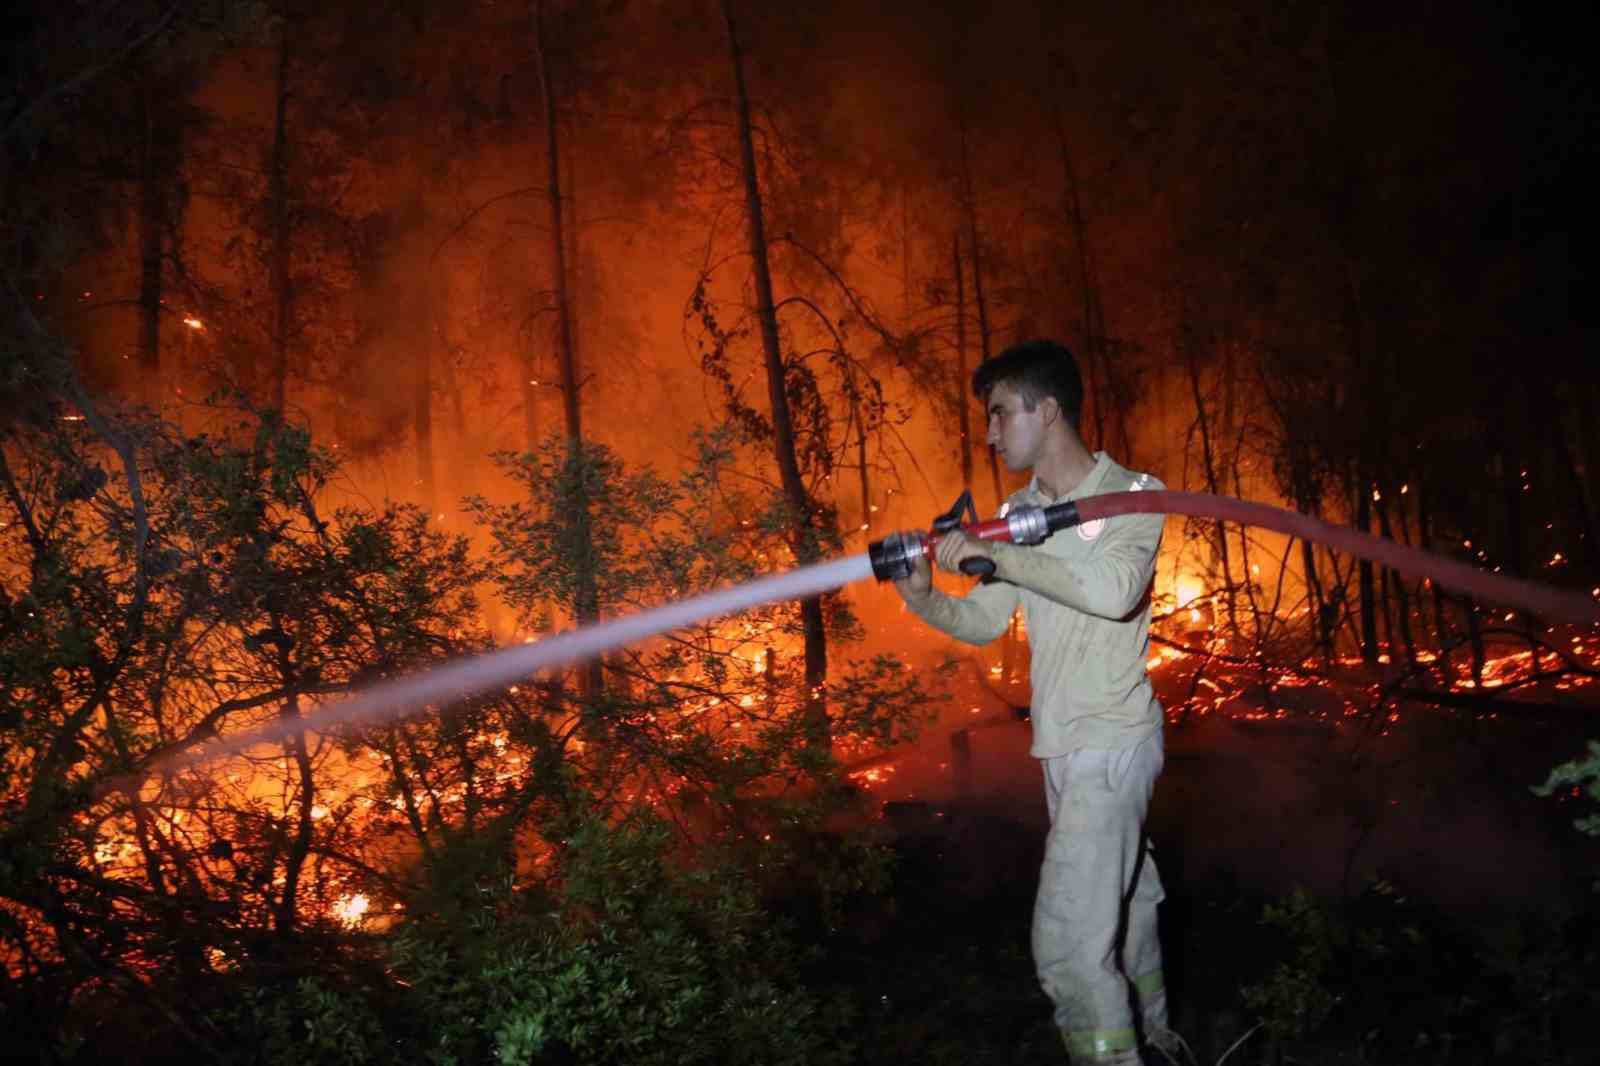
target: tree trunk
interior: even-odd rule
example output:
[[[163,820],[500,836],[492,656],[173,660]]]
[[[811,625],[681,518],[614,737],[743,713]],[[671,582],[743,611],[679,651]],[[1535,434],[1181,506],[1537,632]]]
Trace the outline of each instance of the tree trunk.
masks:
[[[1088,377],[1088,395],[1092,397],[1096,447],[1106,448],[1106,420],[1112,390],[1109,383],[1110,373],[1105,364],[1102,342],[1104,335],[1103,311],[1096,282],[1096,270],[1075,166],[1061,113],[1059,92],[1052,95],[1052,123],[1063,173],[1063,213],[1071,229],[1076,250],[1076,271],[1078,275],[1080,328]],[[1124,439],[1122,461],[1129,461]]]
[[[278,902],[274,922],[275,931],[282,937],[293,933],[296,920],[300,879],[311,848],[314,824],[313,811],[315,796],[313,769],[303,730],[297,730],[285,740],[284,745],[293,761],[294,772],[298,778],[296,824],[285,863],[283,890]],[[285,721],[299,721],[301,717],[298,694],[293,687],[298,668],[292,660],[288,649],[280,647],[277,656],[278,671],[289,693],[280,711],[280,718]],[[281,619],[272,617],[274,631],[282,631]]]
[[[430,521],[436,520],[437,506],[435,447],[432,411],[432,332],[424,321],[413,363],[413,424],[416,446],[416,466],[419,501],[426,510]]]
[[[559,120],[544,44],[544,5],[542,0],[534,0],[535,55],[544,108],[547,173],[547,204],[551,237],[552,283],[558,324],[557,335],[558,355],[562,377],[563,411],[567,438],[574,444],[582,439],[581,411],[567,279],[565,217],[562,198]]]
[[[984,286],[980,239],[971,166],[967,126],[964,112],[958,112],[958,129],[960,141],[960,170],[962,186],[962,204],[970,249],[971,267],[981,363],[987,363],[991,358],[991,332]],[[996,510],[1006,498],[995,451],[989,446],[988,455]]]
[[[270,275],[274,313],[272,340],[271,407],[281,415],[285,411],[287,384],[289,340],[292,327],[292,298],[290,268],[291,219],[288,198],[288,169],[287,112],[289,93],[288,81],[290,57],[289,20],[285,17],[280,24],[280,37],[276,81],[274,135],[269,171],[269,205],[271,232]]]
[[[1307,576],[1308,595],[1313,621],[1313,630],[1326,667],[1331,667],[1333,659],[1333,632],[1327,616],[1325,602],[1316,567],[1314,547],[1310,540],[1301,539],[1302,566]]]
[[[1410,598],[1405,585],[1405,578],[1400,573],[1385,568],[1384,579],[1386,586],[1393,588],[1395,595],[1396,624],[1404,646],[1408,664],[1415,666],[1417,662],[1416,648],[1410,625]],[[1395,540],[1388,514],[1388,495],[1380,489],[1376,503],[1376,508],[1381,535],[1387,539]],[[1385,594],[1385,614],[1388,615],[1388,598]],[[1393,646],[1391,638],[1391,655]]]
[[[1520,379],[1509,380],[1502,413],[1504,434],[1501,439],[1505,445],[1500,454],[1500,484],[1503,506],[1505,571],[1520,578],[1529,574],[1527,542],[1524,535],[1525,516],[1523,502],[1524,486],[1533,472],[1534,459],[1513,454],[1510,449],[1517,442],[1527,439],[1530,420],[1539,416],[1527,411],[1527,395]],[[1538,677],[1542,672],[1542,651],[1537,634],[1537,620],[1525,612],[1519,612],[1517,616],[1528,645],[1533,673]]]
[[[872,524],[872,509],[871,504],[867,444],[867,432],[864,418],[856,411],[855,418],[857,433],[856,451],[859,470],[859,481],[861,502],[862,520],[860,528],[861,532],[869,532]]]
[[[1427,583],[1431,591],[1437,660],[1442,675],[1447,685],[1454,682],[1454,669],[1450,659],[1451,633],[1448,626],[1443,593],[1435,581]],[[1424,552],[1433,552],[1428,486],[1428,478],[1417,478],[1418,536],[1419,545]]]
[[[160,332],[162,308],[164,234],[170,220],[172,179],[177,165],[175,119],[157,96],[165,96],[166,86],[148,77],[144,84],[143,118],[144,126],[140,160],[138,230],[139,256],[139,328],[137,350],[138,393],[146,404],[157,407],[162,395]]]
[[[1472,675],[1475,688],[1483,688],[1483,672],[1486,662],[1486,650],[1479,613],[1476,603],[1469,598],[1462,602],[1467,617],[1472,658]]]
[[[1375,579],[1374,569],[1370,561],[1363,558],[1358,561],[1358,582],[1359,586],[1361,633],[1360,642],[1363,661],[1369,665],[1376,665],[1378,661],[1378,646]],[[1371,533],[1371,512],[1370,479],[1358,475],[1356,489],[1356,523],[1359,530],[1365,533]]]
[[[973,475],[972,450],[971,401],[969,397],[969,376],[967,354],[964,270],[962,261],[960,235],[956,234],[952,242],[956,300],[956,337],[957,377],[954,397],[958,418],[961,483],[964,489],[970,489]]]
[[[1600,528],[1596,522],[1593,504],[1567,433],[1566,420],[1559,409],[1546,422],[1552,448],[1559,463],[1561,480],[1574,487],[1567,494],[1570,513],[1580,535],[1580,550],[1589,573],[1600,576]],[[1578,421],[1586,421],[1580,413]]]
[[[534,49],[539,81],[544,102],[547,166],[547,201],[551,239],[553,287],[558,322],[557,337],[562,383],[564,421],[576,497],[571,504],[579,557],[575,562],[577,579],[573,610],[577,624],[584,627],[599,620],[598,589],[581,421],[580,388],[568,279],[566,226],[562,194],[559,119],[545,44],[543,0],[534,0]],[[603,693],[603,672],[599,660],[591,660],[582,667],[581,682],[585,698],[594,699]]]
[[[1317,568],[1314,547],[1312,541],[1301,539],[1301,554],[1311,612],[1313,616],[1313,632],[1326,666],[1331,667],[1334,658],[1333,627],[1328,616],[1329,608]],[[1291,480],[1296,507],[1302,513],[1315,517],[1320,515],[1320,499],[1309,470],[1309,458],[1305,450],[1291,441],[1286,446],[1290,449],[1292,469]],[[1293,434],[1297,429],[1293,424],[1284,426],[1287,432]]]
[[[911,322],[914,313],[912,275],[912,231],[909,216],[909,195],[906,187],[902,187],[900,196],[902,281],[902,325]]]
[[[1584,411],[1593,412],[1600,409],[1600,381],[1596,381],[1593,375],[1579,375],[1581,380],[1575,383],[1574,401],[1577,413],[1576,422],[1587,498],[1590,502],[1591,511],[1600,509],[1600,419],[1582,415]],[[1600,552],[1600,542],[1593,535],[1590,539],[1592,551]],[[1595,573],[1600,577],[1600,566]]]
[[[520,380],[521,408],[525,450],[530,453],[536,451],[538,444],[538,431],[536,401],[536,372],[533,349],[529,346],[522,351],[520,361]]]
[[[1199,360],[1193,349],[1193,340],[1184,341],[1186,360],[1201,440],[1203,468],[1208,492],[1214,495],[1222,494],[1206,401],[1203,393]],[[1239,631],[1231,569],[1230,551],[1224,524],[1218,521],[1215,525],[1213,542],[1218,562],[1222,569],[1224,603],[1228,620],[1230,639],[1237,638]]]
[[[748,240],[752,261],[757,309],[772,416],[775,457],[793,525],[792,549],[803,565],[818,561],[821,554],[813,506],[800,473],[786,388],[786,378],[772,287],[762,200],[754,149],[749,100],[732,0],[722,0],[737,97],[737,114],[741,167],[746,200]],[[820,597],[811,597],[801,602],[805,655],[806,711],[811,742],[819,746],[829,744],[829,725],[820,693],[827,677],[827,649]]]

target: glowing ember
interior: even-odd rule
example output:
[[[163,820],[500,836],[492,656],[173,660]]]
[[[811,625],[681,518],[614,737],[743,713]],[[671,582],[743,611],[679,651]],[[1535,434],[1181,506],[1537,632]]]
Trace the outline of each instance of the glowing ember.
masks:
[[[885,783],[895,772],[896,767],[892,764],[876,766],[849,774],[850,779],[868,787]]]
[[[183,319],[183,323],[191,329],[198,331],[204,330],[204,324],[200,319],[190,316]]]

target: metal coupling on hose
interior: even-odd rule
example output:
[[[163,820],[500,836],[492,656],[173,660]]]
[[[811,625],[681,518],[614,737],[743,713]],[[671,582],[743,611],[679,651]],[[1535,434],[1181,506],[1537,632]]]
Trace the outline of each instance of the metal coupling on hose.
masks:
[[[896,532],[868,545],[869,559],[874,576],[880,581],[900,580],[910,576],[915,568],[916,560],[926,553],[925,539],[921,534]]]
[[[1009,511],[1005,516],[1009,531],[1009,538],[1012,543],[1023,545],[1031,545],[1044,541],[1051,531],[1044,508],[1034,505],[1023,505]]]

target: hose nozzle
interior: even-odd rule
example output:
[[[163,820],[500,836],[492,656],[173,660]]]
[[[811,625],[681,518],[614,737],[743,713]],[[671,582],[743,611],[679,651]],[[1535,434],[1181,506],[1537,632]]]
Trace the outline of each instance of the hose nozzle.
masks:
[[[1008,542],[1025,545],[1039,543],[1055,532],[1079,523],[1080,517],[1075,503],[1068,502],[1047,507],[1023,506],[1014,508],[1001,517],[981,522],[976,521],[969,492],[964,492],[951,510],[935,519],[931,533],[894,533],[867,546],[873,574],[880,581],[898,580],[910,576],[919,556],[930,556],[943,535],[958,529],[968,536],[979,540]],[[990,577],[995,566],[989,559],[970,557],[962,561],[962,571],[972,576]],[[963,515],[971,519],[967,525],[961,525]]]
[[[868,545],[869,558],[874,576],[880,581],[900,580],[910,576],[915,567],[915,560],[927,552],[926,538],[922,534],[896,532]]]

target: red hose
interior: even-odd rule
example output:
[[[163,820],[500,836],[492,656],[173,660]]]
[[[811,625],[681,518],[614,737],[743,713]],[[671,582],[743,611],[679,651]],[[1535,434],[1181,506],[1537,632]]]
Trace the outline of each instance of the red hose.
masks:
[[[1265,528],[1313,542],[1369,560],[1415,578],[1426,578],[1440,586],[1481,600],[1520,608],[1542,619],[1582,624],[1600,624],[1600,604],[1584,595],[1485,571],[1475,566],[1405,546],[1383,538],[1284,509],[1258,503],[1200,493],[1166,490],[1115,493],[1086,497],[1075,501],[1081,523],[1126,514],[1178,514]]]

